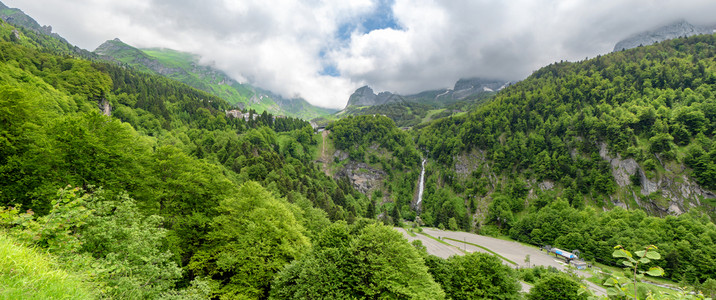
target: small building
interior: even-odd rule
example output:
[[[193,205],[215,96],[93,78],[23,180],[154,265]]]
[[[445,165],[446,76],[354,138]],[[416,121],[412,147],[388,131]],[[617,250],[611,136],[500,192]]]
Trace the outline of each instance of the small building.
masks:
[[[226,113],[226,117],[240,118],[244,120],[244,121],[248,121],[250,117],[253,121],[254,120],[261,114],[255,114],[251,115],[250,113],[244,113],[240,110],[227,110]]]
[[[587,264],[585,261],[581,260],[572,260],[571,262],[570,260],[570,265],[574,266],[575,268],[579,270],[583,270],[587,268]]]

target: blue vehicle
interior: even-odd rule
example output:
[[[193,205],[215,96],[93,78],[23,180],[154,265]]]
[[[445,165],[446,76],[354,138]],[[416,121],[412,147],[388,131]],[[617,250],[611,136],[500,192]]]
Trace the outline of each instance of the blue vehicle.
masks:
[[[573,259],[577,259],[577,256],[574,254],[557,248],[553,248],[549,251],[563,257],[564,258],[568,261],[572,260]]]

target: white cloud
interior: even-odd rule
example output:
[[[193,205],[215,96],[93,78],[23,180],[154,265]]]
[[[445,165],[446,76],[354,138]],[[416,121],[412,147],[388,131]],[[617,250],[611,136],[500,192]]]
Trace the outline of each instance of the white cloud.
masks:
[[[289,0],[210,0],[206,1],[174,0],[71,0],[61,1],[39,0],[4,0],[8,6],[20,8],[43,24],[49,24],[69,41],[91,50],[104,41],[116,37],[137,47],[163,47],[196,53],[238,79],[245,80],[288,97],[300,96],[317,105],[340,108],[355,88],[368,83],[376,89],[405,93],[448,87],[461,77],[478,76],[518,80],[544,65],[561,60],[578,60],[609,52],[617,41],[635,33],[682,18],[698,23],[716,23],[716,2],[709,0],[674,0],[654,1],[638,0],[572,1],[550,0],[395,0],[392,13],[400,28],[375,30],[367,33],[355,30],[348,41],[337,38],[337,32],[344,23],[360,23],[363,17],[376,7],[377,0],[336,1],[326,0],[293,1]],[[340,73],[339,77],[320,75],[326,65],[333,65]]]

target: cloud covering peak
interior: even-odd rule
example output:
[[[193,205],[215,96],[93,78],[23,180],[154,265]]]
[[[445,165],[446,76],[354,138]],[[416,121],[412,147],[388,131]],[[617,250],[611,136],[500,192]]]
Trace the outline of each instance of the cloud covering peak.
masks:
[[[697,24],[716,24],[716,2],[711,0],[666,0],[662,1],[618,0],[593,1],[527,0],[502,1],[498,0],[359,0],[345,1],[313,0],[300,1],[280,0],[211,0],[201,1],[179,0],[70,0],[60,1],[38,0],[4,0],[8,6],[20,8],[43,24],[50,25],[70,42],[91,50],[106,40],[117,37],[136,47],[165,47],[199,54],[205,63],[212,63],[237,79],[271,90],[285,97],[302,97],[316,105],[341,109],[357,86],[370,85],[376,89],[406,94],[432,89],[450,87],[458,78],[475,76],[519,81],[541,66],[560,60],[577,60],[609,52],[617,41],[636,33],[681,19]]]

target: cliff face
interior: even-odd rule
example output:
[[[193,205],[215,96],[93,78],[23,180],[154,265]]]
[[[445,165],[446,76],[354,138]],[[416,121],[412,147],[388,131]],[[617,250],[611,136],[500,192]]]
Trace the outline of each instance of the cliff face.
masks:
[[[478,78],[458,79],[453,89],[447,89],[428,91],[424,91],[416,94],[408,95],[401,95],[388,92],[374,93],[373,89],[368,86],[364,86],[356,90],[349,98],[346,108],[352,106],[371,106],[395,103],[411,102],[438,103],[450,104],[456,101],[478,96],[485,93],[494,93],[504,88],[510,84],[508,81],[500,80]]]
[[[457,81],[451,93],[448,93],[444,96],[448,96],[454,99],[464,99],[468,97],[488,92],[496,92],[506,87],[510,83],[502,80],[498,80],[478,78],[470,78],[468,79],[461,79]]]
[[[690,206],[700,205],[701,199],[712,199],[716,198],[713,192],[704,189],[688,178],[685,167],[681,165],[662,165],[665,173],[648,176],[644,169],[632,158],[623,158],[619,155],[611,157],[607,150],[607,144],[600,143],[600,156],[610,163],[613,177],[621,189],[630,190],[631,193],[623,193],[612,198],[616,205],[626,206],[626,202],[633,201],[646,210],[658,215],[669,214],[677,215],[689,210]],[[638,186],[632,186],[634,179],[638,180]]]
[[[716,27],[712,26],[708,27],[702,26],[695,26],[683,20],[649,31],[643,32],[632,36],[617,43],[615,46],[613,51],[619,51],[633,48],[641,46],[651,45],[655,43],[670,39],[681,37],[685,37],[702,34],[713,34]]]
[[[382,92],[376,95],[372,89],[367,86],[363,86],[355,91],[350,97],[347,106],[370,106],[386,104],[391,103],[396,103],[405,102],[405,100],[402,96],[388,92]]]
[[[383,180],[385,179],[387,175],[384,171],[370,167],[370,166],[364,163],[359,163],[350,161],[352,162],[347,163],[345,167],[337,172],[335,178],[338,179],[346,176],[355,189],[364,194],[369,195],[372,190],[379,189],[382,185]]]
[[[660,168],[665,171],[659,173],[646,171],[632,158],[624,158],[619,155],[613,156],[609,153],[607,144],[599,143],[599,156],[611,165],[611,174],[618,186],[616,192],[609,196],[612,205],[630,209],[637,208],[643,209],[653,215],[663,216],[668,215],[678,215],[688,211],[691,207],[702,206],[702,201],[716,199],[716,193],[703,188],[688,177],[689,170],[682,165],[674,163],[661,164]],[[474,150],[469,153],[463,153],[455,157],[454,170],[458,180],[466,180],[472,175],[476,170],[486,182],[486,196],[478,198],[477,204],[476,219],[481,221],[485,216],[495,187],[506,183],[506,179],[503,175],[497,174],[491,169],[490,161],[482,151]],[[526,178],[528,192],[527,201],[532,201],[537,198],[537,193],[541,191],[555,190],[559,193],[564,188],[557,183],[550,181],[537,182]],[[577,155],[573,150],[573,155]]]

